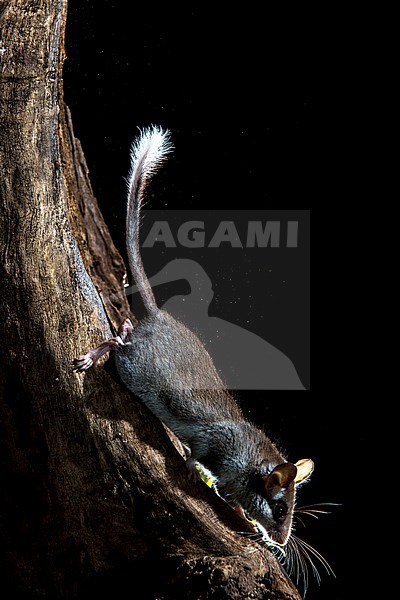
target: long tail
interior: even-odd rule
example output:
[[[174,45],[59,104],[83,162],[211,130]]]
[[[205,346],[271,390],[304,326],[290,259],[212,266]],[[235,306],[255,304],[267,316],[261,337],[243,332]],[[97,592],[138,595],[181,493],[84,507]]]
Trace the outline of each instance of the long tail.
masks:
[[[170,141],[169,131],[156,126],[153,126],[142,130],[140,135],[133,143],[131,149],[131,165],[127,180],[128,188],[128,198],[126,232],[127,250],[131,272],[135,281],[144,304],[149,314],[154,314],[158,310],[155,299],[141,260],[139,238],[140,212],[146,187],[152,176],[162,164],[173,147]]]

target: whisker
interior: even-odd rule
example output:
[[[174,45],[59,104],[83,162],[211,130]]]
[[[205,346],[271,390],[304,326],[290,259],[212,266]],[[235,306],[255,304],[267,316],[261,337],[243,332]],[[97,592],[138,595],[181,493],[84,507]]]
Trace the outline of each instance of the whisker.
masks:
[[[305,596],[308,590],[310,581],[310,574],[314,577],[319,586],[321,583],[321,575],[318,567],[320,564],[329,575],[336,576],[330,564],[321,553],[312,546],[294,534],[296,523],[300,523],[304,528],[306,526],[301,517],[305,515],[318,519],[320,514],[330,514],[326,511],[316,507],[341,506],[333,503],[320,503],[296,508],[293,515],[294,519],[292,527],[292,532],[285,547],[276,544],[271,540],[266,532],[259,526],[259,531],[250,532],[248,531],[238,531],[237,533],[252,541],[259,543],[262,547],[266,546],[274,555],[298,587],[301,586],[303,590],[303,596]]]
[[[293,563],[293,568],[291,569],[295,578],[296,583],[297,587],[302,579],[304,594],[304,596],[308,588],[308,570],[307,565],[302,557],[295,539],[292,536],[289,541]]]
[[[305,597],[309,587],[310,577],[310,567],[313,576],[316,580],[317,584],[321,585],[321,575],[317,566],[318,562],[322,565],[328,574],[335,577],[335,573],[327,560],[323,557],[321,553],[312,546],[297,536],[292,533],[288,541],[286,548],[286,557],[281,561],[286,571],[298,587],[299,583],[303,589],[303,597]]]
[[[300,540],[298,540],[300,549],[305,558],[306,558],[311,566],[313,574],[318,584],[319,586],[321,582],[321,577],[317,567],[311,557],[310,554],[306,548],[302,545]]]
[[[292,558],[292,550],[290,542],[290,538],[289,540],[286,549],[286,556],[284,561],[283,562],[283,566],[290,577],[292,574],[293,569]]]
[[[312,517],[316,519],[319,519],[318,515],[313,513],[316,512],[322,512],[320,511],[312,511],[303,510],[299,511],[295,510],[294,513],[300,512],[299,513],[307,515]],[[328,513],[321,513],[324,514],[330,514]],[[297,514],[296,516],[298,518],[299,518]]]
[[[284,561],[282,561],[283,566],[290,578],[293,575],[294,571],[294,566],[293,551],[289,540],[286,550],[286,556]]]
[[[306,527],[306,526],[302,519],[297,515],[293,515],[295,519],[301,523],[304,528]],[[294,530],[295,529],[293,525],[292,530]]]
[[[307,510],[316,508],[321,507],[339,507],[343,505],[339,503],[315,503],[317,504],[313,504],[301,506],[296,506],[296,510],[300,510],[305,509]]]
[[[303,567],[299,558],[299,552],[296,546],[294,544],[292,548],[293,555],[295,562],[295,571],[296,583],[297,587],[302,579],[304,583],[304,571]]]
[[[297,508],[293,511],[296,512],[311,514],[324,514],[329,515],[327,514],[332,514],[331,511],[326,511],[314,509],[304,509],[306,508],[298,509]]]
[[[340,503],[322,502],[320,503],[315,503],[302,506],[301,508],[308,508],[322,506],[342,506],[342,504]]]
[[[313,555],[322,565],[325,569],[329,575],[336,576],[330,564],[321,553],[312,546],[303,540],[295,536],[297,541],[302,547]]]
[[[257,540],[261,540],[262,538],[262,536],[257,532],[251,533],[253,532],[243,531],[236,531],[237,534],[250,538],[257,538]]]
[[[308,589],[309,579],[309,572],[307,562],[304,557],[302,548],[298,545],[297,540],[296,538],[295,541],[295,545],[298,558],[299,564],[301,568],[301,572],[303,584],[304,596],[306,595]]]

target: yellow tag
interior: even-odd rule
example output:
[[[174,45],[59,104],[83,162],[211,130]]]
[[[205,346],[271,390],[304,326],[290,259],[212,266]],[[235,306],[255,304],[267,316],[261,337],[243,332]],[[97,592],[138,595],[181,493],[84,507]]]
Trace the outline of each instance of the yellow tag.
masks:
[[[210,488],[212,487],[214,482],[213,478],[207,476],[209,475],[205,474],[200,466],[201,465],[196,465],[196,469],[200,474],[201,480]]]

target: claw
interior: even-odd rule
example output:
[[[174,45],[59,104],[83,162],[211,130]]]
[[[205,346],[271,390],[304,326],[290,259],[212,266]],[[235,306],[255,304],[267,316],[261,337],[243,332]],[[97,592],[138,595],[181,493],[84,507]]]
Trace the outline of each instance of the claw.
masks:
[[[194,483],[196,483],[201,480],[201,475],[199,471],[196,466],[196,461],[191,458],[189,458],[186,462],[186,466],[188,473],[188,479]]]
[[[90,354],[90,353],[86,354],[79,357],[73,361],[73,370],[76,372],[83,372],[89,369],[93,366],[94,362]]]

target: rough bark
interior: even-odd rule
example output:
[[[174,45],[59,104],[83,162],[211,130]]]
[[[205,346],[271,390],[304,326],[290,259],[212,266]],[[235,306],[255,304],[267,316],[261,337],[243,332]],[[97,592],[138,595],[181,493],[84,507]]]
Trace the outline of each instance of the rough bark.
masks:
[[[207,487],[188,483],[183,459],[160,422],[119,383],[111,368],[98,367],[86,376],[71,373],[72,358],[110,335],[111,329],[130,311],[123,294],[124,265],[111,240],[91,190],[86,164],[79,142],[74,138],[70,116],[63,106],[61,69],[64,58],[64,34],[67,0],[16,0],[0,2],[1,35],[0,96],[1,209],[0,224],[1,257],[0,444],[1,481],[0,512],[2,591],[8,586],[14,597],[61,599],[87,597],[96,592],[125,593],[127,589],[142,599],[215,598],[300,598],[269,551],[234,533],[246,524]],[[151,577],[143,575],[150,567]]]

